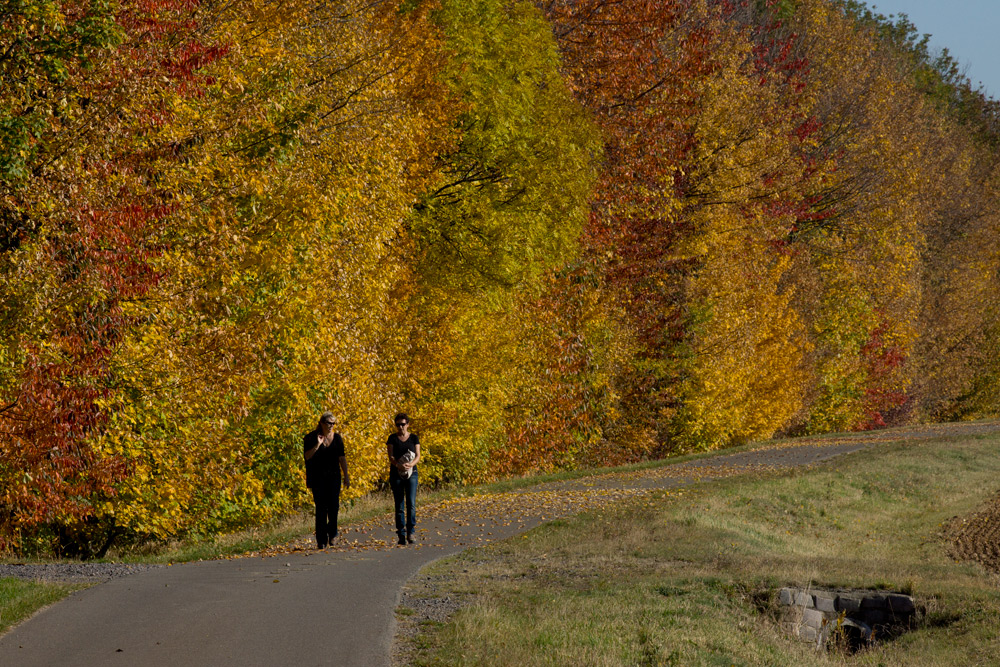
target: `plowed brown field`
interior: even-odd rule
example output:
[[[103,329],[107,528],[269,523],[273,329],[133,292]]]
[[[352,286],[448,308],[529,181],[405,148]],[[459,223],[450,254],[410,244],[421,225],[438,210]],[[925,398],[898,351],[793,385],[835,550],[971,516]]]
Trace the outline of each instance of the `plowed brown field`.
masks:
[[[955,517],[945,530],[945,535],[951,542],[950,554],[956,559],[977,561],[991,572],[1000,574],[1000,493],[980,510],[966,517]]]

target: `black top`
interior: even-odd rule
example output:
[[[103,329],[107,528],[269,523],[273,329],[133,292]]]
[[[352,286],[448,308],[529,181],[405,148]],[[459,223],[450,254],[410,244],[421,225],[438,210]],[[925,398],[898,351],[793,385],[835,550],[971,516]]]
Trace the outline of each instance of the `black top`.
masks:
[[[345,456],[344,444],[340,432],[334,432],[332,443],[328,446],[320,449],[309,459],[305,461],[307,487],[312,488],[315,483],[333,481],[339,481],[340,477],[339,458]],[[303,439],[304,452],[313,449],[316,445],[321,434],[321,430],[317,429],[305,435]]]
[[[388,438],[386,443],[392,447],[392,456],[397,462],[404,455],[406,451],[412,451],[416,457],[416,446],[419,445],[419,437],[414,433],[410,433],[406,441],[401,441],[398,434],[393,433]],[[390,474],[398,474],[397,467],[393,466]]]

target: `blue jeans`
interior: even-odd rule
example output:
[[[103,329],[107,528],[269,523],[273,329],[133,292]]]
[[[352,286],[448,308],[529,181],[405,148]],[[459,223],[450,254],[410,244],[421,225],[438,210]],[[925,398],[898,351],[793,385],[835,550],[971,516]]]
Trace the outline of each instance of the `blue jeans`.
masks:
[[[390,474],[389,481],[395,504],[395,525],[397,533],[400,537],[404,537],[404,528],[406,535],[411,535],[415,527],[415,500],[418,483],[418,470],[414,468],[411,475],[408,479],[403,479],[394,471]],[[405,502],[405,524],[404,521],[404,500]]]

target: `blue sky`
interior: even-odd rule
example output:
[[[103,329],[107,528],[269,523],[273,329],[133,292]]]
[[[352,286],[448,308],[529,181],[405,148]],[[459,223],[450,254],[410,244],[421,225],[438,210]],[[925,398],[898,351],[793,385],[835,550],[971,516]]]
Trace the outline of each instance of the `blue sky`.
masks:
[[[870,7],[885,15],[905,13],[921,35],[927,33],[931,34],[930,43],[932,49],[936,51],[946,47],[953,58],[958,61],[974,84],[981,82],[992,97],[1000,100],[1000,0],[865,0]]]

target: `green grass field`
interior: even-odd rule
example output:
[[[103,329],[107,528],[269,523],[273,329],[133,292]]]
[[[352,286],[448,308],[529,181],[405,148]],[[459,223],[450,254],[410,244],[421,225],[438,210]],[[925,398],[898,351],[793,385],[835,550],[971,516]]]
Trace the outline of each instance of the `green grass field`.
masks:
[[[45,606],[61,599],[73,591],[84,587],[80,585],[45,583],[8,578],[0,578],[0,634],[16,624],[29,617],[37,611]]]
[[[971,512],[1000,490],[1000,435],[898,443],[848,456],[813,469],[703,483],[680,494],[660,494],[639,502],[546,524],[520,537],[469,551],[431,566],[415,579],[408,592],[409,600],[438,597],[462,600],[463,606],[446,622],[423,621],[416,637],[398,648],[408,662],[431,665],[765,665],[836,664],[881,665],[1000,665],[1000,578],[973,564],[953,561],[941,532],[951,517]],[[784,637],[779,627],[773,592],[781,585],[881,588],[911,593],[925,609],[919,627],[897,639],[851,656],[822,652]],[[413,609],[400,608],[400,626],[420,622]]]

